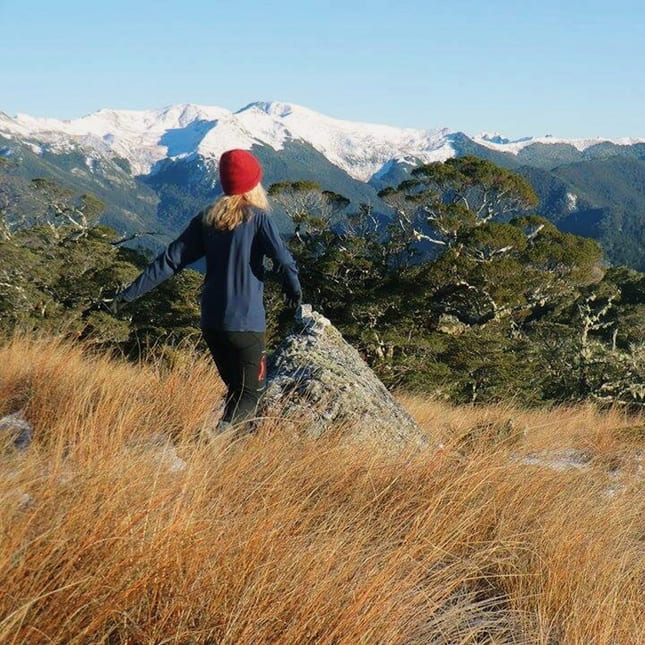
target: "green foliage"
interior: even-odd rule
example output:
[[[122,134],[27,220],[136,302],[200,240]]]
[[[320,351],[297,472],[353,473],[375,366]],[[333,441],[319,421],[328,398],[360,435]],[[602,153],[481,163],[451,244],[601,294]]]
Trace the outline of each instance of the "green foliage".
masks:
[[[203,281],[202,276],[195,271],[185,270],[163,283],[152,292],[128,306],[126,312],[130,320],[132,340],[136,339],[137,343],[148,349],[155,347],[187,341],[197,344],[201,339],[199,323],[200,314],[199,295]]]
[[[629,147],[614,147],[609,149],[610,154],[602,158],[584,159],[579,151],[573,150],[577,159],[572,164],[563,159],[546,170],[527,166],[521,169],[522,174],[532,183],[541,200],[539,210],[562,230],[593,238],[599,242],[608,260],[616,264],[626,264],[641,271],[645,270],[645,190],[645,157],[640,152],[640,158],[628,156]],[[575,195],[575,203],[570,202],[571,197]]]
[[[535,205],[535,195],[524,179],[479,159],[466,158],[418,167],[410,180],[380,193],[397,209],[391,224],[379,227],[366,206],[347,216],[347,225],[342,229],[301,209],[299,230],[289,244],[300,265],[305,297],[325,313],[359,349],[388,386],[428,391],[455,401],[495,401],[513,398],[524,403],[588,399],[637,405],[644,402],[641,395],[643,324],[645,313],[644,275],[624,269],[604,270],[599,246],[589,239],[562,232],[546,219],[521,212]],[[442,251],[431,259],[418,251],[417,242],[430,236]],[[420,229],[420,211],[429,227]],[[521,213],[508,221],[508,213]]]
[[[0,147],[8,149],[11,162],[0,164],[0,210],[2,210],[2,192],[9,191],[12,203],[7,218],[11,228],[29,226],[42,222],[41,213],[44,203],[43,196],[33,190],[32,180],[45,178],[72,191],[76,195],[93,194],[106,205],[101,215],[101,223],[123,231],[154,230],[166,235],[170,232],[163,227],[157,216],[158,198],[153,191],[131,175],[129,165],[125,160],[103,158],[91,160],[89,164],[85,153],[79,148],[64,152],[51,150],[46,147],[38,154],[17,139],[8,139],[0,135]]]
[[[433,244],[450,247],[459,244],[459,237],[467,231],[509,214],[520,214],[537,204],[537,197],[530,185],[525,179],[486,160],[468,156],[448,160],[444,163],[436,162],[420,166],[412,171],[412,178],[404,180],[395,188],[387,188],[379,192],[379,196],[396,209],[398,219],[405,222],[416,235],[418,240],[425,240]]]
[[[7,334],[17,329],[61,332],[104,346],[116,346],[133,355],[148,351],[151,347],[196,336],[199,329],[199,312],[197,293],[202,278],[194,271],[187,271],[131,306],[119,317],[113,317],[101,303],[104,298],[135,277],[149,259],[139,253],[116,243],[117,234],[109,228],[96,224],[102,208],[101,203],[90,195],[77,195],[56,185],[48,180],[33,181],[33,191],[48,204],[41,214],[41,224],[9,231],[0,244],[0,331]]]
[[[278,182],[271,185],[268,190],[268,194],[271,196],[275,196],[286,193],[300,193],[310,191],[322,191],[319,182],[300,180],[302,181],[288,182]]]

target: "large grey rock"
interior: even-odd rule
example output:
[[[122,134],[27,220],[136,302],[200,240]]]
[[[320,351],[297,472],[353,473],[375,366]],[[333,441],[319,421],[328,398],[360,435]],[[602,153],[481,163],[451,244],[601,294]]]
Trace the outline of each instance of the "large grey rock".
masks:
[[[344,340],[339,331],[322,315],[312,310],[310,305],[304,305],[298,310],[295,323],[291,331],[269,359],[267,389],[262,404],[262,413],[267,416],[275,416],[277,412],[294,421],[310,436],[318,437],[328,429],[345,423],[351,426],[357,437],[375,439],[389,443],[426,445],[427,437],[410,416],[395,400],[354,348]]]

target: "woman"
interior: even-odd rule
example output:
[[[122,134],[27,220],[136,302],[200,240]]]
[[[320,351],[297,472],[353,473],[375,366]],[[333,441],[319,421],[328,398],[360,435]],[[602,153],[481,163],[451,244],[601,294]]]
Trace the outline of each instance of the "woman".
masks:
[[[114,309],[122,302],[132,302],[186,266],[205,256],[206,260],[206,274],[201,299],[201,329],[222,379],[228,388],[224,414],[217,428],[220,432],[254,416],[259,399],[265,385],[266,370],[265,343],[266,320],[263,299],[263,257],[268,256],[281,273],[288,306],[297,307],[302,299],[296,264],[282,241],[275,225],[267,214],[268,200],[261,183],[262,169],[257,159],[248,151],[236,149],[225,152],[220,158],[219,169],[220,182],[224,193],[215,203],[194,217],[182,234],[140,274],[136,280],[115,296]]]

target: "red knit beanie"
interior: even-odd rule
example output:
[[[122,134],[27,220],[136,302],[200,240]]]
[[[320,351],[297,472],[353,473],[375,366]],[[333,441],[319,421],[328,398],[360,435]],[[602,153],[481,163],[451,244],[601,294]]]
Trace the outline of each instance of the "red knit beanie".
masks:
[[[248,151],[240,149],[233,149],[223,153],[219,162],[219,170],[220,182],[224,191],[228,195],[233,195],[242,194],[249,191],[257,185],[262,180],[262,168],[258,160]]]

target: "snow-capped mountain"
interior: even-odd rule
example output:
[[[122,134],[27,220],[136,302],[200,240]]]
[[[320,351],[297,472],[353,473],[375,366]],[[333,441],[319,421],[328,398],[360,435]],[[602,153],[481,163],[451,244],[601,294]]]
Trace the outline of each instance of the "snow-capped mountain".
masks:
[[[525,137],[515,140],[511,140],[498,133],[483,133],[472,137],[473,141],[497,151],[516,155],[529,146],[536,144],[544,144],[548,145],[561,144],[572,146],[581,152],[596,145],[604,143],[608,143],[619,146],[630,146],[645,142],[645,138],[641,138],[625,137],[612,139],[599,137],[593,138],[580,138],[568,139],[555,137],[551,135],[547,135],[540,137]]]
[[[254,102],[234,112],[218,106],[179,104],[156,110],[101,110],[74,120],[38,118],[23,114],[12,117],[0,112],[0,157],[14,160],[13,164],[0,164],[0,193],[5,171],[19,175],[26,182],[37,177],[48,177],[78,193],[90,192],[106,204],[102,222],[121,231],[156,231],[155,245],[166,242],[182,229],[196,211],[211,202],[219,195],[217,164],[221,152],[234,147],[252,149],[262,162],[266,186],[283,181],[310,180],[329,190],[346,196],[354,206],[367,202],[386,218],[388,208],[379,198],[378,191],[406,179],[415,165],[467,155],[483,158],[521,174],[529,180],[540,198],[539,211],[564,229],[600,239],[613,238],[606,244],[614,259],[642,266],[641,238],[645,227],[645,198],[640,187],[645,184],[645,138],[604,139],[594,138],[568,140],[548,135],[512,140],[495,131],[471,135],[445,128],[424,130],[354,122],[333,118],[294,104],[278,102]],[[280,228],[288,231],[292,224],[274,212]]]
[[[442,161],[454,155],[446,130],[418,130],[351,122],[332,118],[297,105],[275,102],[255,102],[233,112],[216,106],[176,105],[159,110],[141,111],[103,109],[75,120],[36,118],[20,113],[14,118],[0,114],[0,133],[31,141],[33,146],[44,145],[61,152],[77,144],[96,154],[102,155],[111,153],[128,160],[134,174],[143,175],[153,172],[156,163],[164,159],[178,159],[197,155],[209,159],[216,159],[226,150],[234,147],[249,148],[254,145],[269,146],[275,150],[281,150],[287,140],[306,141],[333,163],[358,180],[366,181],[392,159],[423,161]]]
[[[166,159],[175,160],[196,157],[217,160],[222,152],[233,147],[268,146],[276,151],[283,150],[286,141],[299,141],[309,144],[330,162],[348,173],[352,178],[364,182],[387,173],[393,162],[408,163],[443,161],[462,152],[454,143],[460,133],[443,128],[424,130],[354,122],[329,117],[299,105],[280,102],[253,102],[234,113],[222,107],[186,104],[174,105],[162,109],[142,111],[103,109],[75,120],[39,119],[22,113],[12,118],[0,112],[0,133],[7,137],[16,137],[31,145],[35,152],[44,146],[57,153],[81,147],[90,156],[115,156],[128,160],[134,176],[154,173],[158,163]],[[512,141],[497,133],[482,133],[468,138],[474,143],[497,152],[517,155],[532,144],[566,144],[581,152],[595,145],[605,142],[622,146],[643,143],[645,139],[626,138],[615,140],[596,138],[570,140],[553,137],[529,137]]]

